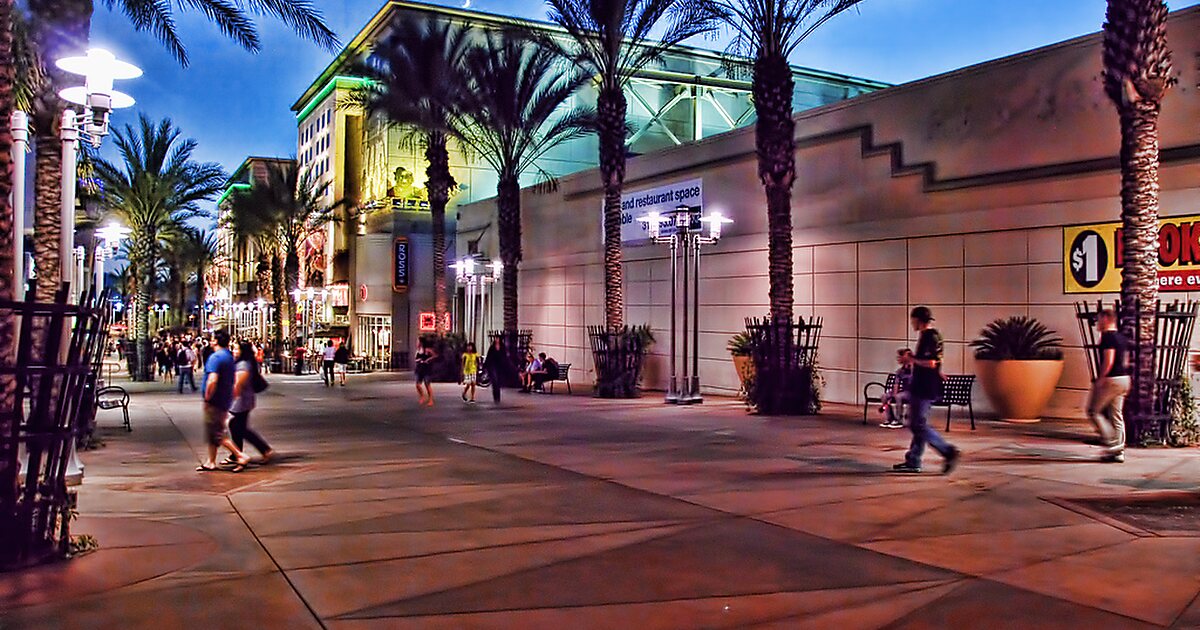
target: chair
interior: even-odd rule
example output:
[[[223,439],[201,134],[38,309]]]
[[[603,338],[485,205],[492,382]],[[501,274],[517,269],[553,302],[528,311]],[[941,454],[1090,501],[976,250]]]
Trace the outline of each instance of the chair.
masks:
[[[565,382],[568,389],[568,394],[572,394],[571,385],[569,378],[569,372],[572,364],[568,363],[560,363],[557,377],[548,381],[550,386],[549,393],[553,394],[555,382]]]
[[[97,409],[107,410],[121,408],[125,420],[123,425],[127,432],[132,431],[128,407],[130,398],[127,392],[122,387],[116,386],[106,386],[97,391],[95,405]]]
[[[975,375],[970,374],[962,375],[945,375],[943,385],[943,392],[941,397],[932,404],[936,407],[945,407],[947,411],[946,431],[950,432],[950,426],[952,407],[956,405],[966,407],[970,416],[972,430],[976,429],[971,398]]]

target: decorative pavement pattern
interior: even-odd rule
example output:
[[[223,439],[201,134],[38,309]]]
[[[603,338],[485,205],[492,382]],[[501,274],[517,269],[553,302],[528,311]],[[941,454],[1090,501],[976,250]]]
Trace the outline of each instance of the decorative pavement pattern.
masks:
[[[101,411],[105,448],[83,454],[88,469],[74,533],[95,535],[100,550],[68,562],[0,576],[0,628],[752,628],[1132,628],[1200,626],[1200,544],[1190,503],[1143,513],[1129,504],[1200,490],[1200,461],[1195,450],[1134,450],[1124,465],[1095,464],[1096,449],[1082,444],[1090,429],[1080,422],[1021,426],[985,423],[974,433],[958,422],[950,436],[967,454],[955,475],[901,476],[886,471],[902,457],[908,433],[861,426],[851,408],[834,409],[819,418],[772,419],[749,416],[734,401],[711,401],[700,408],[666,407],[653,395],[638,401],[601,401],[582,396],[507,396],[500,410],[485,402],[467,408],[447,384],[436,409],[417,408],[410,384],[376,375],[330,390],[310,378],[275,377],[252,421],[286,458],[242,473],[194,473],[202,432],[197,399],[160,390],[134,394],[134,433],[118,431],[119,418]]]

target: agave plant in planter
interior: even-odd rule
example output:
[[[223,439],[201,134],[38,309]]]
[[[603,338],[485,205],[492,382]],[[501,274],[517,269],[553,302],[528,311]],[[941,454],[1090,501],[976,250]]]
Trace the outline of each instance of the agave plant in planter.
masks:
[[[751,339],[748,333],[744,331],[731,337],[727,344],[727,348],[731,355],[735,369],[740,381],[742,392],[747,391],[747,385],[754,378],[755,370],[751,355],[752,351]]]
[[[1035,422],[1039,420],[1054,392],[1063,370],[1062,337],[1032,317],[1014,316],[995,320],[989,324],[971,344],[974,349],[977,375],[986,395],[1000,418],[1020,422]]]

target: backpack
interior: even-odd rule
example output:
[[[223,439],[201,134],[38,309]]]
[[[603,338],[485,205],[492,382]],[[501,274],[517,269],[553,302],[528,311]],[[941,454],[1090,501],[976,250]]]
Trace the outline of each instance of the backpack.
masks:
[[[560,370],[559,365],[554,359],[548,357],[543,366],[544,371],[549,379],[558,379]]]
[[[269,383],[262,374],[260,369],[256,367],[252,372],[251,381],[251,387],[256,394],[264,392],[269,387]]]

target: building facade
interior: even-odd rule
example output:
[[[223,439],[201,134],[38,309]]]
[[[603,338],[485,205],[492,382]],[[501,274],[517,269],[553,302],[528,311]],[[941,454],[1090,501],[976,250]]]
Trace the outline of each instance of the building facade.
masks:
[[[359,353],[370,351],[373,360],[403,367],[421,330],[421,314],[432,311],[432,245],[424,186],[426,164],[421,151],[408,139],[411,130],[396,127],[345,106],[346,99],[362,82],[348,73],[354,62],[369,56],[372,48],[386,37],[394,20],[404,18],[467,22],[484,29],[497,29],[519,23],[559,37],[563,34],[553,26],[489,14],[396,0],[386,3],[294,104],[298,128],[297,158],[300,166],[331,182],[330,200],[344,203],[344,220],[329,227],[325,283],[350,295],[343,322],[357,338],[354,345]],[[670,54],[661,67],[651,68],[634,77],[627,90],[634,133],[629,138],[629,151],[636,155],[689,144],[753,123],[748,64],[732,62],[712,51],[682,47]],[[797,109],[820,106],[884,88],[886,84],[803,68],[795,68]],[[447,213],[452,218],[459,206],[495,196],[497,177],[485,163],[460,147],[451,146],[451,171],[460,185]],[[599,147],[594,137],[584,137],[555,148],[537,163],[540,170],[560,178],[595,166]],[[456,252],[473,253],[482,231],[459,235]],[[594,88],[586,87],[572,99],[575,106],[595,105]],[[408,266],[404,286],[396,282],[396,256],[403,250]],[[533,184],[537,175],[530,174],[526,184]]]
[[[1067,343],[1065,371],[1051,405],[1054,415],[1080,416],[1090,382],[1073,303],[1116,298],[1113,234],[1120,217],[1119,129],[1116,112],[1101,88],[1101,36],[1097,34],[797,113],[797,181],[793,203],[796,310],[802,317],[823,317],[824,331],[819,354],[827,401],[860,403],[864,385],[895,369],[895,351],[915,343],[907,315],[913,305],[930,305],[946,341],[945,370],[953,374],[975,372],[969,343],[993,318],[1032,315],[1060,333]],[[701,273],[700,374],[705,392],[734,394],[739,384],[725,345],[749,317],[767,314],[766,202],[757,176],[753,129],[741,129],[629,161],[627,199],[672,186],[700,187],[703,207],[734,219],[720,243],[704,252]],[[581,369],[580,382],[594,377],[585,326],[603,323],[601,189],[594,171],[564,177],[556,194],[522,194],[525,257],[520,274],[521,327],[533,329],[535,347]],[[1175,218],[1164,228],[1163,263],[1178,267],[1165,275],[1164,298],[1200,298],[1200,281],[1185,267],[1200,259],[1200,244],[1182,239],[1200,205],[1200,7],[1171,13],[1168,34],[1180,80],[1164,101],[1161,123],[1161,215]],[[645,382],[649,387],[664,388],[670,308],[670,268],[665,250],[632,236],[625,250],[625,291],[628,322],[650,324],[658,339]],[[489,199],[460,209],[459,243],[480,232],[483,252],[496,253],[495,205]],[[1109,255],[1098,263],[1088,235],[1096,234]],[[977,386],[976,409],[988,408]]]

